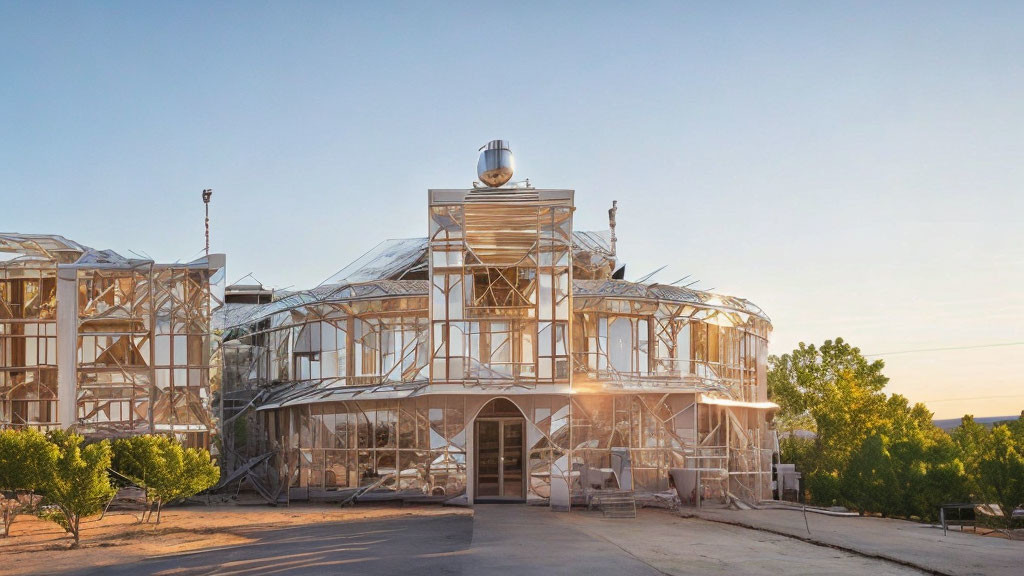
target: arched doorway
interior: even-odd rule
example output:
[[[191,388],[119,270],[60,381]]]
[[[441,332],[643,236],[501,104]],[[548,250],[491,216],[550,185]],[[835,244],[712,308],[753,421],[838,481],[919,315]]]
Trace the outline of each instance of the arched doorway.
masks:
[[[524,501],[526,497],[525,452],[525,418],[515,404],[505,398],[497,398],[485,405],[478,414],[474,422],[475,470],[475,480],[474,501]]]

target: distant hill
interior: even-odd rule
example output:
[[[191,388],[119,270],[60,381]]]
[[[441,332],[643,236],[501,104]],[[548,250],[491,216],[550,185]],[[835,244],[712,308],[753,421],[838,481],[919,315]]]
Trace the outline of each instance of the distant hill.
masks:
[[[978,417],[974,418],[975,422],[982,424],[989,428],[1000,422],[1017,420],[1020,416],[1016,415],[1012,416],[988,417]],[[949,432],[961,424],[961,418],[956,418],[952,419],[933,420],[934,424],[945,431]]]

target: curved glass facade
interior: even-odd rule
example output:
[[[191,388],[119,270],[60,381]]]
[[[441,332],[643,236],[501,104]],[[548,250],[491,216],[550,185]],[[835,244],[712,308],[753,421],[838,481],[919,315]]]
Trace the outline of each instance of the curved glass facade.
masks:
[[[773,442],[766,386],[766,351],[771,325],[764,313],[748,301],[679,287],[616,280],[614,256],[603,233],[576,233],[572,230],[573,192],[564,190],[431,190],[428,238],[385,242],[315,290],[290,294],[267,304],[228,306],[224,313],[223,445],[228,470],[265,457],[272,463],[267,493],[306,497],[445,499],[464,494],[470,502],[488,498],[546,501],[560,509],[602,488],[654,494],[671,489],[670,470],[693,474],[693,486],[678,492],[682,500],[768,497]]]

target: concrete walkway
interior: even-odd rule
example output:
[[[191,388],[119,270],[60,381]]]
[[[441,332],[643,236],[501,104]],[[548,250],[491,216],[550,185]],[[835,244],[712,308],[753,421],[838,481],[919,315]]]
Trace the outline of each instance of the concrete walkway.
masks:
[[[660,572],[619,548],[599,538],[592,537],[570,519],[581,514],[558,513],[542,507],[491,504],[474,506],[473,535],[469,553],[462,557],[464,574],[539,575],[608,575],[637,576],[658,575]]]
[[[395,518],[318,523],[282,528],[247,528],[238,532],[252,539],[248,544],[172,554],[100,568],[83,567],[73,573],[112,576],[158,575],[163,576],[205,575],[262,576],[269,574],[329,575],[464,574],[622,576],[756,575],[767,574],[847,576],[923,574],[920,570],[896,562],[914,562],[957,574],[1020,574],[1024,561],[1024,543],[957,534],[943,537],[941,531],[902,522],[855,518],[810,517],[812,533],[821,542],[836,541],[860,554],[805,542],[793,537],[727,524],[740,522],[763,529],[806,536],[802,514],[782,511],[702,511],[705,519],[680,517],[677,513],[661,510],[640,510],[637,519],[606,519],[598,512],[555,513],[546,508],[521,505],[477,505],[473,517],[465,514],[418,516],[415,512]],[[863,556],[893,556],[894,561]]]
[[[467,555],[462,556],[466,575],[491,573],[518,575],[548,574],[611,575],[619,576],[656,574],[678,576],[717,574],[735,576],[772,574],[849,576],[922,574],[918,570],[767,533],[693,519],[683,518],[664,510],[641,510],[636,519],[606,519],[598,512],[556,513],[544,508],[522,506],[478,505],[475,509],[473,542]],[[484,572],[489,566],[497,572]]]
[[[809,536],[802,512],[787,510],[756,510],[742,511],[705,509],[695,513],[696,518],[769,531],[819,543],[877,558],[882,558],[917,567],[933,573],[949,575],[1017,576],[1024,573],[1024,542],[950,531],[945,536],[941,529],[907,521],[869,517],[837,517],[808,513]]]

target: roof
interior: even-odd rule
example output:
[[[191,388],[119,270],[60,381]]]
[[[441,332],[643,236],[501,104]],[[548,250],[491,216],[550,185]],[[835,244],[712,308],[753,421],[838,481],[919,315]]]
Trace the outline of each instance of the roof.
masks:
[[[620,280],[573,280],[573,297],[592,297],[634,299],[640,299],[673,303],[691,303],[706,307],[751,314],[770,322],[769,318],[762,309],[746,299],[691,289],[684,287],[659,284],[644,284]]]
[[[429,288],[429,282],[425,280],[380,280],[368,282],[336,285],[322,285],[309,290],[293,292],[268,304],[246,304],[238,303],[226,304],[214,313],[214,327],[224,329],[254,323],[275,313],[311,304],[358,301],[363,300],[410,296],[426,296]]]
[[[259,403],[259,411],[294,405],[354,400],[371,400],[404,398],[415,395],[423,389],[427,382],[395,382],[369,386],[348,386],[345,378],[331,378],[320,380],[306,380],[284,383],[268,391],[265,399]]]
[[[574,252],[587,252],[609,256],[613,256],[611,245],[611,230],[604,230],[600,231],[573,231]]]
[[[254,323],[275,313],[311,304],[316,304],[411,296],[428,296],[429,280],[380,280],[370,282],[336,285],[322,285],[310,290],[294,292],[269,304],[226,304],[215,312],[215,327],[223,329]],[[745,299],[726,296],[679,287],[656,284],[646,285],[620,280],[573,280],[573,293],[575,298],[588,297],[637,299],[674,303],[690,303],[698,306],[755,315],[765,320],[770,321],[761,309]]]
[[[21,255],[17,260],[22,259],[41,260],[63,264],[75,263],[85,258],[97,261],[128,261],[124,257],[112,251],[98,251],[58,235],[6,233],[0,233],[0,252],[12,253]]]
[[[411,238],[387,240],[381,243],[324,281],[321,285],[335,285],[345,283],[354,283],[392,279],[397,280],[409,272],[421,269],[426,270],[426,254],[428,246],[428,238]]]
[[[362,283],[379,280],[400,280],[411,273],[427,271],[427,261],[428,241],[426,237],[414,238],[385,240],[322,282],[319,286]],[[573,245],[574,255],[578,258],[581,253],[594,255],[605,259],[613,257],[611,246],[611,230],[602,231],[574,231],[573,236]]]
[[[335,378],[315,379],[284,382],[264,391],[262,399],[257,402],[259,411],[298,405],[343,401],[397,399],[419,396],[429,392],[428,382],[423,380],[407,382],[387,382],[363,386],[353,386],[348,378],[336,377]],[[701,391],[698,398],[700,404],[747,408],[761,410],[777,410],[780,406],[771,402],[752,402],[738,401],[722,396],[720,391],[713,393]],[[612,387],[601,390],[605,392],[621,392],[621,388]]]
[[[19,256],[0,262],[0,266],[10,266],[22,263],[39,262],[87,268],[130,268],[155,264],[153,260],[142,258],[127,258],[112,250],[98,250],[57,235],[8,233],[0,233],[0,253],[11,253]],[[223,267],[223,255],[213,254],[179,265],[187,267],[205,267],[215,261],[215,267]]]

